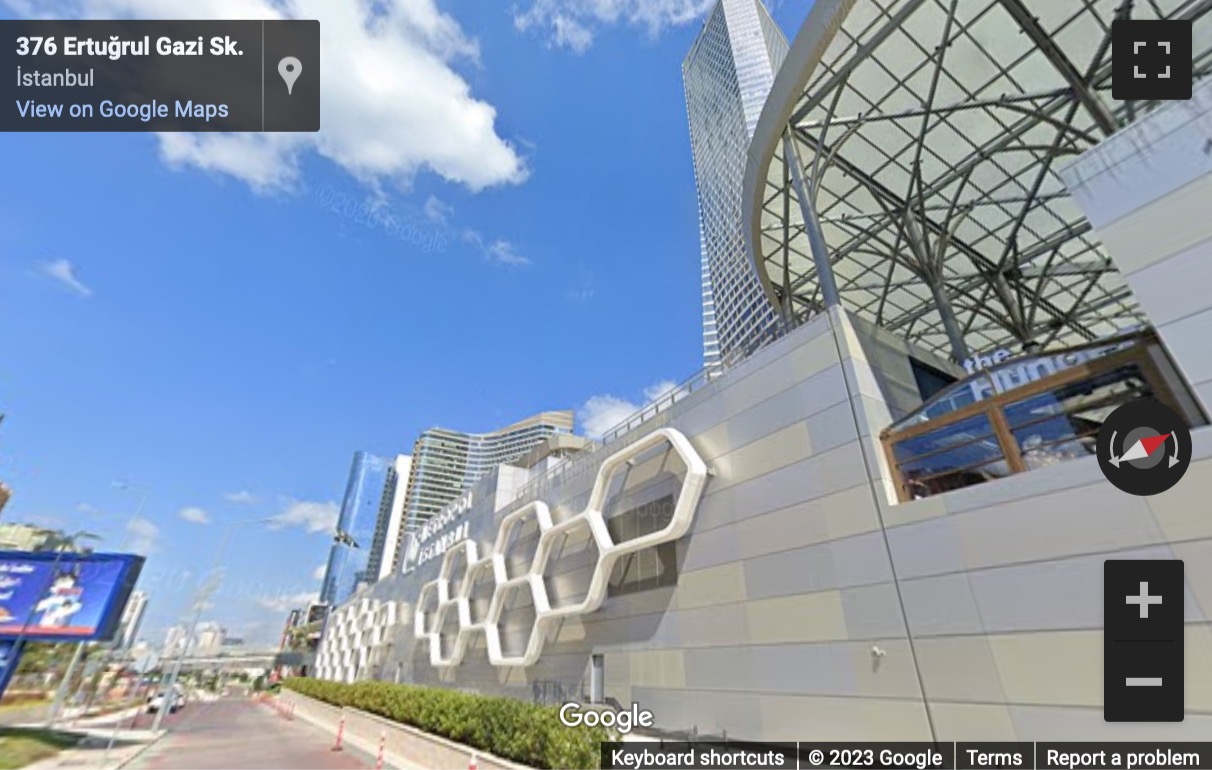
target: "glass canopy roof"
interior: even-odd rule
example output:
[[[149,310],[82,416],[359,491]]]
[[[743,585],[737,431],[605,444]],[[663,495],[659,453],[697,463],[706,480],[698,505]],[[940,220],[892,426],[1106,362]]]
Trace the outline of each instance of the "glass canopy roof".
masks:
[[[1057,169],[1157,104],[1115,101],[1111,94],[1111,23],[1115,18],[1193,20],[1196,80],[1212,69],[1212,0],[817,0],[778,77],[755,136],[746,180],[747,224],[752,254],[771,302],[797,320],[820,311],[823,300],[782,140],[789,126],[808,194],[813,198],[843,306],[918,344],[953,359],[1003,346],[1016,350],[1078,344],[1142,324],[1142,315],[1095,233],[1057,175]]]

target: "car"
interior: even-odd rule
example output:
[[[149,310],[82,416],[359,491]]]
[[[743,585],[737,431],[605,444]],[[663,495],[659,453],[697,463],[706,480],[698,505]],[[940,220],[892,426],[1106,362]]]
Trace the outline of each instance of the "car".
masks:
[[[186,700],[184,690],[178,685],[174,685],[168,697],[168,713],[174,713],[185,706]],[[147,713],[155,713],[164,708],[165,700],[165,693],[162,691],[157,691],[149,696],[147,700],[146,707]]]

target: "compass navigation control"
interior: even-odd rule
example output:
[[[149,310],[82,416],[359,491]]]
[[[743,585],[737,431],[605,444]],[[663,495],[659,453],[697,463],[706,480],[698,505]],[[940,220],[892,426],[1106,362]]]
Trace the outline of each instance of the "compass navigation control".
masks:
[[[1103,473],[1114,486],[1133,495],[1146,496],[1158,494],[1172,488],[1184,475],[1190,460],[1191,440],[1189,431],[1181,417],[1162,403],[1148,399],[1140,399],[1120,406],[1103,422],[1098,435],[1098,460]]]

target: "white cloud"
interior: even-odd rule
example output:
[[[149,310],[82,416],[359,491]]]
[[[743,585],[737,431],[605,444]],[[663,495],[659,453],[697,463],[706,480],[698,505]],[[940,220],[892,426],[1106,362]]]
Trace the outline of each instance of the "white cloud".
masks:
[[[584,52],[590,48],[593,42],[593,32],[587,27],[574,19],[562,14],[555,14],[550,21],[553,37],[552,41],[555,46],[568,48],[579,54]]]
[[[492,263],[512,267],[524,267],[532,264],[530,259],[517,253],[515,246],[509,242],[501,239],[496,239],[487,248],[486,255]]]
[[[426,218],[435,223],[444,226],[448,224],[450,216],[454,213],[454,208],[435,196],[430,195],[423,206],[422,211]]]
[[[290,500],[283,512],[274,517],[275,528],[299,527],[310,533],[331,532],[335,529],[339,514],[339,506],[334,502],[302,501]]]
[[[577,412],[577,418],[585,435],[596,440],[606,432],[617,426],[641,409],[643,405],[657,399],[673,390],[677,384],[670,380],[663,380],[643,389],[644,403],[636,403],[630,400],[609,394],[591,396]]]
[[[186,507],[179,511],[178,516],[185,521],[198,524],[209,524],[211,521],[209,514],[204,509],[197,507]]]
[[[0,0],[17,12],[51,18],[109,18],[272,19],[288,17],[320,20],[322,27],[322,131],[315,133],[251,133],[159,134],[161,157],[172,166],[197,168],[235,177],[261,192],[297,188],[305,156],[314,153],[334,163],[370,187],[408,186],[419,171],[430,170],[445,180],[477,191],[494,185],[520,183],[528,176],[525,162],[512,144],[497,133],[495,106],[473,95],[469,81],[454,68],[460,64],[479,65],[479,47],[452,16],[439,10],[436,0],[387,0],[355,2],[324,0],[42,0]]]
[[[312,573],[312,578],[316,580],[322,580],[327,570],[327,564],[321,564],[314,569]]]
[[[578,412],[577,418],[585,435],[595,439],[599,438],[607,431],[619,424],[640,408],[636,403],[609,394],[591,396]]]
[[[643,392],[645,398],[648,402],[652,402],[673,391],[679,384],[671,380],[662,380],[645,388]]]
[[[533,264],[530,259],[518,253],[515,245],[506,240],[498,238],[490,242],[486,241],[478,231],[468,229],[464,234],[464,240],[476,246],[490,263],[511,268],[526,267]]]
[[[39,264],[39,269],[43,274],[55,280],[71,291],[83,297],[89,297],[93,295],[93,290],[79,280],[75,274],[75,268],[68,259],[59,259]]]
[[[79,513],[87,515],[91,515],[100,513],[100,509],[86,502],[82,502],[75,506],[75,510]]]
[[[687,24],[699,18],[714,4],[715,0],[530,0],[526,6],[514,9],[514,27],[523,32],[535,31],[545,35],[550,46],[567,48],[577,53],[583,53],[592,45],[596,30],[602,27],[621,24],[643,28],[649,35],[654,37],[667,27]]]
[[[160,533],[157,525],[145,518],[136,517],[128,522],[127,550],[143,555],[149,555],[159,550]]]
[[[317,601],[319,596],[317,592],[304,592],[292,594],[283,594],[255,597],[254,601],[261,606],[272,611],[285,614],[296,608],[304,608]]]
[[[250,492],[245,490],[224,494],[223,497],[227,502],[235,504],[250,504],[258,502],[257,496]]]

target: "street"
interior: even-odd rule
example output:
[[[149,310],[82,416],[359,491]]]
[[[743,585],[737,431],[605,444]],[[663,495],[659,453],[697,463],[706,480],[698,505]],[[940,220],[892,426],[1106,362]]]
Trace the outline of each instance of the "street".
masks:
[[[262,768],[267,770],[281,768],[314,769],[372,768],[375,759],[348,746],[341,752],[332,752],[333,736],[323,734],[304,722],[284,719],[266,705],[242,698],[227,698],[212,702],[192,702],[177,713],[166,717],[162,726],[170,732],[128,765],[131,770]],[[140,715],[137,724],[138,729],[150,727],[152,715]]]

